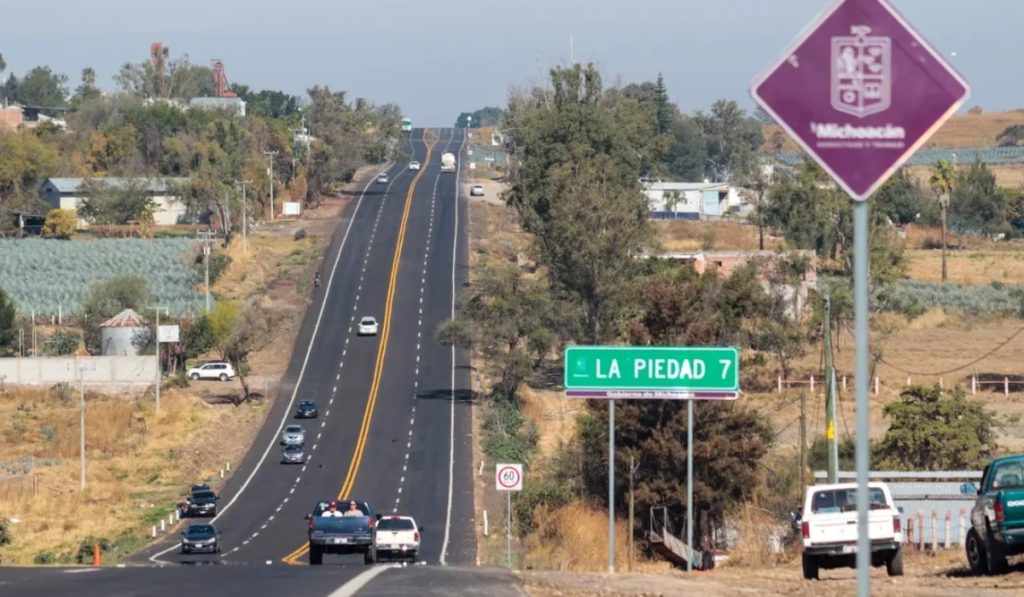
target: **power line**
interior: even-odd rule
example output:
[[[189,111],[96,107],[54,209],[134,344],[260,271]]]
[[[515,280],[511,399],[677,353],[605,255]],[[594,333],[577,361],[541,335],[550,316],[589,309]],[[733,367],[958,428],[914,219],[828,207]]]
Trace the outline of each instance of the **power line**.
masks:
[[[970,367],[987,358],[1007,345],[1024,331],[1024,327],[1021,327],[1008,338],[991,350],[979,357],[963,365],[941,371],[933,372],[921,372],[908,370],[897,366],[879,356],[879,361],[900,372],[910,375],[933,376],[951,373]]]

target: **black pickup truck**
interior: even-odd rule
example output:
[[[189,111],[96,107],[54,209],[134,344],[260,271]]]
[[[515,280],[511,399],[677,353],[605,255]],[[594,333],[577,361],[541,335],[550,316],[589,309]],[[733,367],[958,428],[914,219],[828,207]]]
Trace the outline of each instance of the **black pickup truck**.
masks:
[[[311,513],[305,516],[309,523],[308,533],[309,565],[321,565],[324,553],[339,554],[362,553],[366,564],[374,564],[377,560],[373,539],[373,533],[377,518],[370,507],[366,502],[357,500],[338,500],[336,511],[331,508],[332,500],[318,502]],[[353,511],[349,505],[354,502],[356,507]]]

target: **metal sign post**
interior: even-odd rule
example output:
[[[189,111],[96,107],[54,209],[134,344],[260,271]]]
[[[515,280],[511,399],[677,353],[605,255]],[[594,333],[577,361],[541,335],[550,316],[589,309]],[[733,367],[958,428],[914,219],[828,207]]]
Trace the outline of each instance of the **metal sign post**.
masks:
[[[968,85],[886,0],[837,0],[797,38],[751,87],[752,96],[835,181],[852,198],[854,225],[854,285],[857,503],[858,519],[857,565],[857,592],[860,597],[870,596],[870,541],[868,533],[869,407],[869,327],[868,323],[869,207],[866,201],[960,106],[969,94]]]
[[[506,534],[506,563],[510,568],[513,564],[511,542],[512,527],[511,506],[511,493],[523,490],[523,465],[519,463],[498,463],[496,466],[495,489],[506,493],[506,521],[507,525]]]
[[[609,573],[615,573],[615,498],[614,494],[615,480],[615,399],[687,400],[687,523],[686,527],[687,570],[692,571],[694,554],[693,543],[693,435],[694,400],[736,400],[739,395],[739,350],[734,347],[629,347],[575,346],[566,348],[564,354],[564,391],[567,398],[601,398],[609,400],[608,500],[609,504]]]

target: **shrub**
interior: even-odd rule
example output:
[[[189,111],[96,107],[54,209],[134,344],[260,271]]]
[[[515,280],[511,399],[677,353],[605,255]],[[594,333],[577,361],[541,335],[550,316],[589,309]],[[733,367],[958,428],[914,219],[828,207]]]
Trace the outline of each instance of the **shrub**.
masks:
[[[298,228],[293,235],[293,239],[296,241],[306,238],[307,234],[304,228]]]
[[[33,560],[34,564],[39,565],[50,565],[56,563],[57,558],[54,553],[49,551],[44,551],[46,552],[41,552],[36,555]]]
[[[74,353],[78,349],[81,344],[81,337],[78,332],[71,330],[60,330],[44,343],[43,354],[47,356],[61,356]]]
[[[77,219],[75,214],[69,210],[57,209],[52,209],[48,213],[42,229],[43,236],[50,236],[65,240],[70,239],[76,230],[77,224]]]
[[[93,557],[94,545],[98,542],[101,553],[109,552],[111,547],[111,542],[107,539],[102,537],[98,538],[90,535],[80,542],[75,558],[76,562],[81,564],[90,563]]]
[[[483,451],[493,462],[515,462],[528,463],[537,445],[537,431],[535,425],[526,419],[511,400],[503,398],[492,399],[490,406],[485,412],[481,426],[483,434]]]
[[[11,544],[13,540],[13,535],[10,529],[10,522],[5,518],[0,517],[0,547]]]

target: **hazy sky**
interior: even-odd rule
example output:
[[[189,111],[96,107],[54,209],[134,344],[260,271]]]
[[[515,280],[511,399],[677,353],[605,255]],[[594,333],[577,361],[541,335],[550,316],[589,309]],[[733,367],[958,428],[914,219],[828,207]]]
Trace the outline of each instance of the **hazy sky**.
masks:
[[[652,80],[661,70],[672,98],[686,111],[707,107],[716,98],[728,96],[752,108],[747,89],[751,81],[830,0],[397,0],[292,0],[278,1],[256,0],[40,0],[9,3],[0,18],[0,51],[14,74],[43,63],[69,75],[73,89],[84,66],[96,68],[101,88],[114,89],[111,77],[122,62],[146,60],[151,41],[162,41],[174,57],[187,52],[194,63],[207,64],[211,58],[223,58],[230,81],[299,94],[316,82],[379,102],[397,102],[417,125],[450,126],[459,111],[504,104],[510,87],[541,82],[550,66],[568,63],[570,32],[574,35],[576,60],[596,62],[609,82]],[[1024,44],[1020,43],[1020,25],[1024,20],[1024,0],[893,0],[893,4],[945,54],[974,87],[968,106],[980,105],[987,111],[1024,107]]]

